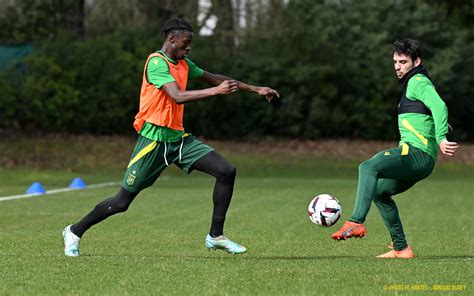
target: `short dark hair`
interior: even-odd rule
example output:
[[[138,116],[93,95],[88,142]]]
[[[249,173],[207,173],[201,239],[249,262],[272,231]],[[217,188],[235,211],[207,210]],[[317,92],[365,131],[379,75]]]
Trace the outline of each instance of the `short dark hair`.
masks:
[[[394,53],[401,54],[403,54],[411,57],[414,62],[417,58],[421,58],[421,48],[420,43],[416,40],[408,38],[403,38],[405,39],[395,41],[394,44]]]
[[[168,20],[166,24],[162,27],[161,32],[165,38],[167,38],[169,34],[174,33],[172,34],[178,35],[182,32],[184,31],[189,32],[193,32],[193,29],[191,25],[186,20],[179,18],[173,18],[169,20]]]

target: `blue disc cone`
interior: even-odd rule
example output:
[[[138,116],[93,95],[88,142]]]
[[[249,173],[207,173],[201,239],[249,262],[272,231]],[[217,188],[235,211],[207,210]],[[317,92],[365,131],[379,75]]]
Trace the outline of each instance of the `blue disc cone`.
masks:
[[[29,194],[45,194],[46,192],[46,191],[41,183],[37,182],[35,182],[27,189],[26,193]]]
[[[74,189],[84,189],[88,186],[86,184],[81,178],[77,177],[78,178],[72,179],[74,180],[70,183],[69,188]]]

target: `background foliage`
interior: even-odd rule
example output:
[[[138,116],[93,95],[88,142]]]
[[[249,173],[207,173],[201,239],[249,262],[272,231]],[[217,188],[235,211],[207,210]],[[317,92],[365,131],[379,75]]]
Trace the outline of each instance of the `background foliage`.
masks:
[[[7,44],[33,43],[34,54],[12,64],[0,74],[0,127],[6,130],[106,134],[133,133],[131,124],[137,111],[143,64],[148,54],[160,48],[163,41],[158,30],[172,16],[184,17],[193,23],[196,31],[191,57],[199,66],[211,72],[220,73],[254,84],[275,87],[283,97],[271,106],[255,95],[243,93],[201,101],[186,106],[185,125],[190,132],[214,138],[233,138],[269,136],[314,139],[347,137],[351,138],[396,139],[395,107],[401,92],[391,64],[392,42],[398,38],[410,37],[420,40],[424,49],[424,64],[429,70],[450,110],[450,123],[456,128],[453,137],[457,140],[474,140],[474,128],[468,117],[474,110],[472,101],[474,80],[473,7],[469,1],[339,0],[241,1],[209,0],[206,6],[199,6],[197,0],[167,1],[133,0],[105,1],[26,0],[22,1],[0,1],[0,43]],[[211,35],[199,35],[213,17],[218,21]],[[194,81],[189,87],[196,88],[207,87]]]

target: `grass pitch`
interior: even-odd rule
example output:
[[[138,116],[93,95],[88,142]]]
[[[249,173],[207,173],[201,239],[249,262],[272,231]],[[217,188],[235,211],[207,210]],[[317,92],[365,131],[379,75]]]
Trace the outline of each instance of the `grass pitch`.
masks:
[[[65,226],[78,220],[100,201],[116,192],[117,188],[92,189],[0,202],[0,260],[1,264],[0,294],[5,295],[229,295],[379,295],[410,292],[414,293],[473,294],[473,248],[474,171],[472,166],[456,164],[440,164],[432,175],[407,192],[396,197],[408,239],[418,258],[411,260],[376,260],[375,256],[388,250],[389,237],[376,209],[372,208],[366,223],[368,234],[366,238],[341,242],[332,241],[329,235],[342,225],[341,221],[331,228],[320,228],[311,223],[307,216],[307,204],[316,193],[330,193],[338,197],[343,205],[343,220],[350,217],[357,183],[357,162],[310,159],[295,159],[283,154],[279,157],[259,155],[225,155],[237,166],[238,173],[233,200],[227,217],[225,234],[248,248],[247,254],[233,256],[220,251],[208,251],[204,246],[204,239],[210,225],[211,197],[214,179],[198,172],[187,176],[173,168],[169,169],[155,185],[141,193],[126,213],[114,216],[92,228],[81,240],[81,258],[67,258],[63,255],[61,231]],[[20,194],[34,181],[41,181],[47,190],[66,186],[78,174],[58,171],[29,171],[16,169],[0,170],[0,196]],[[80,175],[88,184],[120,180],[120,174],[98,172]]]

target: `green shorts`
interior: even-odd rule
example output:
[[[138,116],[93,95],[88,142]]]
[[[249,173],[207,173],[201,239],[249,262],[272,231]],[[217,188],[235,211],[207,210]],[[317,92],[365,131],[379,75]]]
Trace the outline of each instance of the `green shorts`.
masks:
[[[201,142],[191,134],[184,134],[181,140],[169,143],[154,141],[139,135],[130,161],[124,175],[121,186],[128,191],[137,193],[153,184],[164,170],[173,163],[177,165],[181,169],[188,174],[192,172],[192,164],[215,149]]]

